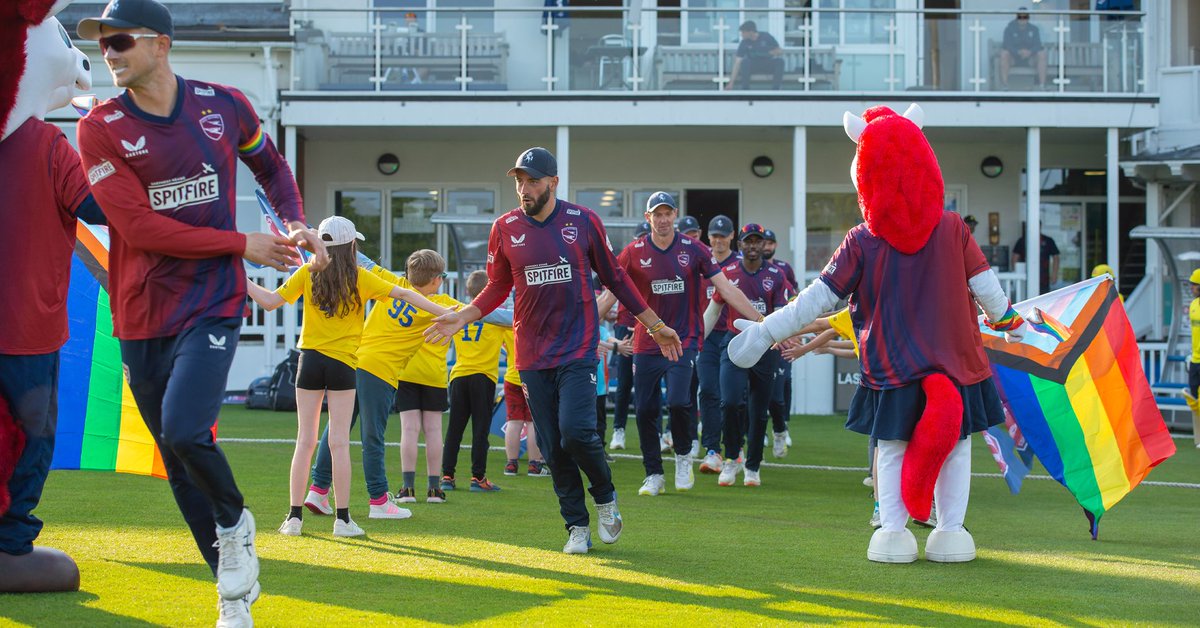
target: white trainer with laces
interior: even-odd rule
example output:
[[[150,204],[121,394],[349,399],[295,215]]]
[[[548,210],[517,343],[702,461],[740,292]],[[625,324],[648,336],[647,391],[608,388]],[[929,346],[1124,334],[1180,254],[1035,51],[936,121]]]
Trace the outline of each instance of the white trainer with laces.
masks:
[[[736,481],[736,476],[739,470],[739,464],[735,461],[731,459],[724,459],[718,480],[718,486],[732,486]]]
[[[612,437],[610,443],[609,448],[615,450],[624,450],[626,445],[625,432],[625,428],[614,428]]]
[[[790,448],[793,444],[792,439],[790,435],[790,430],[785,429],[784,433],[786,446]]]
[[[773,451],[774,458],[785,458],[788,452],[788,446],[785,438],[786,432],[774,432]]]
[[[623,528],[623,520],[617,506],[616,497],[614,493],[613,501],[603,504],[597,504],[597,512],[599,521],[598,532],[601,541],[607,544],[611,544],[616,543],[620,536]]]
[[[676,468],[675,477],[675,489],[678,491],[687,491],[693,488],[694,484],[694,475],[692,467],[692,456],[690,455],[675,455]]]
[[[233,600],[229,600],[219,597],[218,606],[219,613],[216,628],[253,628],[253,621],[250,610],[251,605],[257,600],[261,592],[260,584],[256,580],[247,596]]]
[[[370,504],[369,509],[369,518],[374,519],[403,519],[410,518],[412,514],[411,510],[399,507],[396,503],[394,497],[389,494],[385,494],[386,500],[381,504]]]
[[[334,510],[329,501],[329,492],[322,494],[310,488],[305,499],[304,504],[309,510],[315,514],[324,515],[332,515]]]
[[[760,471],[746,469],[744,472],[744,486],[751,487],[761,486]]]
[[[587,553],[591,546],[590,535],[590,529],[586,526],[572,526],[569,530],[569,537],[567,543],[564,545],[563,552],[567,554],[583,554]]]
[[[340,537],[355,537],[365,535],[365,531],[352,520],[344,522],[340,519],[334,518],[333,535]]]
[[[701,445],[699,440],[692,440],[692,447],[689,453],[690,457],[694,459],[700,457],[700,449]]]
[[[259,574],[259,563],[255,549],[255,541],[256,531],[255,520],[249,510],[244,508],[241,517],[235,526],[227,529],[217,528],[217,540],[214,545],[219,549],[219,557],[217,573],[217,584],[218,592],[224,600],[236,601],[248,595],[257,581]]]
[[[704,458],[700,465],[699,469],[701,473],[710,474],[717,474],[721,472],[722,468],[722,458],[718,452],[710,450]]]
[[[287,517],[278,530],[281,534],[289,536],[300,536],[302,532],[303,523],[302,519],[295,517]]]
[[[656,496],[660,494],[665,489],[665,480],[663,474],[653,474],[646,477],[641,487],[638,492],[639,495]]]

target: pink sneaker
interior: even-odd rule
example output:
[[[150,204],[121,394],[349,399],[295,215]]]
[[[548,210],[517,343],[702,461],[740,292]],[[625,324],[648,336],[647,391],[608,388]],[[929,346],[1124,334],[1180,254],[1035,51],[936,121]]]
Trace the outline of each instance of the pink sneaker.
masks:
[[[412,513],[410,510],[397,506],[392,495],[386,494],[376,499],[370,500],[370,507],[369,518],[376,519],[405,519],[411,517]]]
[[[320,515],[332,515],[334,511],[329,502],[329,489],[322,489],[315,485],[310,486],[304,504],[312,513]]]

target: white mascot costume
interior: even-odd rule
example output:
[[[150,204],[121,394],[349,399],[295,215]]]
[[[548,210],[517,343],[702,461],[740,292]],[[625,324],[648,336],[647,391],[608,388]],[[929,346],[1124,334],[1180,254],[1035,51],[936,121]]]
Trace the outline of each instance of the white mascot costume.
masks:
[[[851,173],[865,222],[851,229],[820,276],[791,303],[757,323],[737,321],[742,331],[727,347],[732,362],[744,367],[752,366],[769,347],[790,337],[842,299],[848,299],[855,333],[860,343],[861,384],[852,401],[847,428],[878,438],[877,474],[881,528],[873,535],[866,554],[871,561],[894,563],[914,562],[918,555],[917,540],[906,527],[909,515],[918,520],[928,520],[932,501],[936,501],[938,523],[926,542],[926,559],[939,562],[963,562],[975,559],[974,541],[963,525],[970,489],[970,435],[1003,421],[1003,410],[978,333],[976,303],[982,309],[991,327],[1009,334],[1010,341],[1020,337],[1023,323],[1000,288],[999,282],[959,214],[943,211],[944,187],[936,157],[922,132],[923,111],[914,103],[902,116],[885,107],[869,108],[862,117],[846,112],[843,127],[857,146]]]

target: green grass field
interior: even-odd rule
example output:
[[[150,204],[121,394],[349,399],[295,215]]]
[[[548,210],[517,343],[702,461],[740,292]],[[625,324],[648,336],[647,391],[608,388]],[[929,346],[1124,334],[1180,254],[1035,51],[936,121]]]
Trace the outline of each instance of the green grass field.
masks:
[[[626,527],[618,545],[599,544],[585,557],[561,554],[565,535],[548,478],[502,476],[503,453],[492,451],[488,469],[503,491],[497,494],[450,493],[446,505],[414,504],[414,518],[401,521],[369,520],[356,447],[352,512],[369,535],[352,541],[331,537],[332,519],[307,515],[304,537],[284,537],[274,532],[286,511],[290,444],[228,442],[224,446],[249,506],[258,517],[263,596],[253,610],[258,625],[596,624],[600,625],[733,624],[1019,625],[1028,626],[1197,625],[1200,613],[1200,489],[1142,485],[1102,519],[1099,542],[1090,540],[1083,513],[1065,489],[1053,481],[1027,481],[1021,495],[1011,495],[1000,478],[975,477],[967,522],[979,548],[977,561],[966,564],[879,565],[865,560],[872,500],[859,471],[764,467],[760,488],[717,488],[714,476],[698,476],[694,491],[651,498],[636,496],[643,474],[639,460],[621,457],[612,465]],[[0,595],[0,624],[47,626],[213,625],[216,618],[215,589],[163,480],[107,473],[53,471],[37,514],[48,523],[38,543],[67,550],[80,563],[83,590],[74,594]],[[781,463],[865,467],[865,439],[842,429],[840,417],[799,416],[790,423],[796,445]],[[228,438],[293,438],[295,415],[230,408],[221,415],[221,435]],[[1189,440],[1178,440],[1179,452],[1150,475],[1149,481],[1200,482],[1200,453]],[[981,439],[975,439],[974,471],[993,474],[997,469]],[[399,476],[399,448],[387,448],[393,491]],[[389,440],[399,440],[398,420],[394,418]],[[913,528],[922,546],[928,531]],[[464,450],[459,467],[470,465]]]

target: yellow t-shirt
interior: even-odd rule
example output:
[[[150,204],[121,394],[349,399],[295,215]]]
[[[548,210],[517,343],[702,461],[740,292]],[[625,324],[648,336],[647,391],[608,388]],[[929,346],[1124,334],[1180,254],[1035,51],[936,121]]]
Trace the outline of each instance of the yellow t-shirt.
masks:
[[[1191,328],[1192,353],[1191,360],[1192,363],[1200,363],[1200,298],[1192,300],[1189,309],[1189,316]]]
[[[523,385],[519,373],[516,367],[516,347],[514,331],[510,328],[504,328],[503,342],[506,354],[506,372],[503,382],[510,383],[519,386]]]
[[[467,325],[454,339],[456,362],[449,375],[449,380],[475,374],[485,374],[494,382],[498,381],[500,351],[505,338],[504,332],[507,328],[477,321]]]
[[[389,299],[379,302],[367,317],[357,355],[359,368],[393,385],[399,380],[409,361],[425,343],[423,333],[435,316],[402,300]],[[402,288],[413,289],[407,278],[398,276],[378,266],[372,272]],[[461,303],[446,294],[427,295],[429,300],[439,305],[450,308],[462,307]],[[445,386],[444,351],[442,381],[438,386]]]
[[[852,341],[854,349],[855,355],[859,355],[859,346],[857,337],[854,332],[848,307],[829,317],[829,322],[832,328],[841,336]]]
[[[276,291],[287,303],[294,303],[303,295],[303,322],[298,346],[302,349],[314,350],[355,368],[357,363],[355,354],[358,349],[363,331],[364,310],[362,306],[352,308],[345,317],[328,317],[316,305],[312,295],[312,278],[308,264],[304,264],[283,284]],[[359,267],[357,277],[357,292],[364,305],[369,300],[387,298],[394,286],[376,275]]]
[[[432,387],[447,388],[447,365],[446,358],[449,347],[426,342],[421,344],[398,377],[398,381],[419,384]]]

